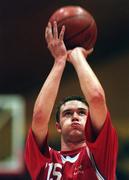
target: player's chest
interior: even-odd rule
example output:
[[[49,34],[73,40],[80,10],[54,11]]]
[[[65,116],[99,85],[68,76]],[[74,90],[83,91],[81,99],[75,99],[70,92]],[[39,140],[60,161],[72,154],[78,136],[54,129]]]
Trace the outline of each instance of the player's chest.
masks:
[[[68,156],[64,156],[60,155],[60,157],[54,157],[50,163],[46,163],[45,172],[44,171],[47,180],[78,180],[80,178],[82,180],[88,180],[90,176],[93,180],[96,180],[96,176],[95,176],[93,168],[91,163],[90,160],[86,154],[85,155],[83,154],[78,153],[78,154],[72,157]]]

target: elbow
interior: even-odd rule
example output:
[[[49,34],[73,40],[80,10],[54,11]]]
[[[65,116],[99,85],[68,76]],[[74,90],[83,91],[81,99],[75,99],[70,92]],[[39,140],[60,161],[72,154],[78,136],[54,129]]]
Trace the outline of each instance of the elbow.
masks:
[[[91,96],[90,98],[90,102],[89,103],[95,106],[102,105],[100,104],[105,104],[105,95],[103,90],[99,91],[100,90],[95,90]]]
[[[34,111],[33,114],[32,124],[37,124],[38,125],[39,124],[40,125],[43,120],[43,114],[42,110],[37,110],[39,111]]]

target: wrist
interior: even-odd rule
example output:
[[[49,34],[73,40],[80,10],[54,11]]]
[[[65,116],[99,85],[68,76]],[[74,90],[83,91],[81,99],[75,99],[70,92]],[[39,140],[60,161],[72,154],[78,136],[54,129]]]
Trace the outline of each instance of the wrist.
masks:
[[[68,57],[68,61],[74,65],[76,65],[77,63],[77,65],[83,62],[84,61],[86,61],[86,58],[83,53],[81,48],[76,48],[72,51],[69,51]]]
[[[67,57],[67,55],[65,55],[61,56],[55,57],[55,61],[66,61]]]
[[[85,62],[86,61],[87,61],[84,55],[83,54],[79,54],[79,55],[74,56],[76,57],[71,58],[71,63],[75,66],[79,66],[84,64]]]
[[[64,64],[66,63],[66,60],[67,56],[61,56],[56,58],[55,59],[55,63]]]
[[[54,65],[59,66],[60,66],[64,67],[66,64],[66,60],[62,58],[57,58],[59,59],[55,59],[55,61]]]

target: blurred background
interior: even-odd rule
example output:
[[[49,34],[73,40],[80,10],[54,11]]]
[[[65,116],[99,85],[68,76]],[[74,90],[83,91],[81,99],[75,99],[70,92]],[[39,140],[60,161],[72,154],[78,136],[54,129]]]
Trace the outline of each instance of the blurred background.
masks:
[[[54,11],[63,6],[68,5],[79,5],[88,10],[94,17],[96,21],[98,29],[98,35],[97,40],[93,54],[89,57],[88,61],[104,87],[107,99],[107,103],[112,117],[113,123],[117,130],[119,139],[119,149],[117,169],[117,176],[118,180],[124,180],[129,179],[129,69],[129,0],[124,0],[104,1],[100,0],[96,1],[90,0],[85,1],[83,0],[70,1],[66,0],[43,1],[39,0],[4,0],[0,2],[0,179],[22,179],[29,180],[30,178],[24,164],[23,154],[27,133],[31,125],[31,121],[34,103],[41,87],[53,65],[53,60],[47,48],[44,37],[44,31],[49,18]],[[73,68],[68,64],[62,79],[57,101],[63,97],[68,95],[77,94],[81,95],[80,87],[78,83],[76,74]],[[49,140],[50,145],[55,148],[60,149],[59,138],[56,132],[54,124],[55,122],[55,108],[52,115],[50,126],[51,130]]]

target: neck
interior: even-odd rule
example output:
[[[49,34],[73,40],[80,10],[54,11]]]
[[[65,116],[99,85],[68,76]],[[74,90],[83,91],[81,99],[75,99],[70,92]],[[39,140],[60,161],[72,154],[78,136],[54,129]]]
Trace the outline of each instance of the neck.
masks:
[[[69,151],[73,150],[86,146],[86,141],[84,140],[80,142],[69,142],[65,143],[62,139],[61,142],[61,151]]]

